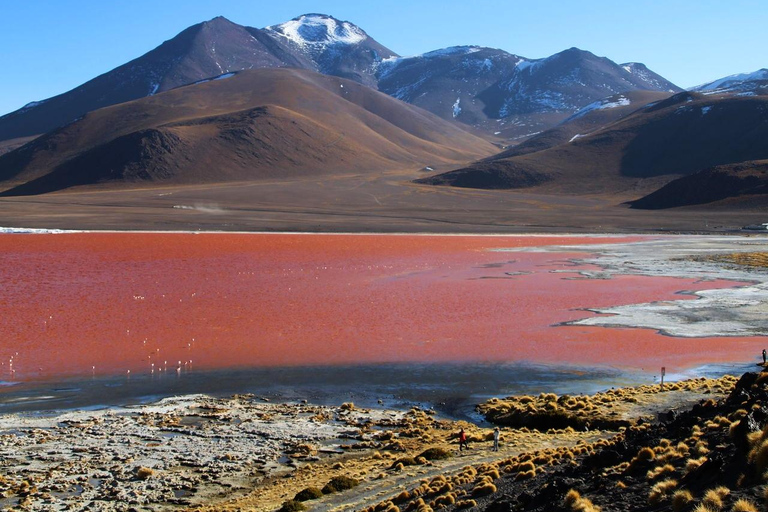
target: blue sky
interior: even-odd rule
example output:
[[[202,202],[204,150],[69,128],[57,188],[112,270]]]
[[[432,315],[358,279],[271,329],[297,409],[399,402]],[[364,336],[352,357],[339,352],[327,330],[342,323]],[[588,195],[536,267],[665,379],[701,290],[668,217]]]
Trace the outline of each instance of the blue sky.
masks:
[[[411,55],[453,45],[472,44],[495,47],[529,58],[540,58],[574,46],[618,62],[639,61],[684,88],[728,75],[768,67],[768,3],[764,0],[649,0],[645,1],[571,0],[422,0],[400,1],[378,0],[284,0],[280,1],[242,0],[203,1],[199,0],[26,0],[22,1],[0,0],[0,69],[4,70],[0,86],[0,115],[14,110],[29,102],[62,93],[94,77],[143,54],[192,24],[222,15],[239,24],[262,27],[281,22],[307,12],[322,12],[357,24],[378,41],[401,55]]]

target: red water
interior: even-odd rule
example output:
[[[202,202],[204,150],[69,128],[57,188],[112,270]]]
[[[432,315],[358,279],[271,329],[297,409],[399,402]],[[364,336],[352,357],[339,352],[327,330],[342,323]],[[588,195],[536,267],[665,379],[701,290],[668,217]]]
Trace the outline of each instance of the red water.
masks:
[[[669,371],[699,363],[750,360],[761,344],[756,338],[671,338],[647,329],[614,329],[555,325],[592,315],[578,308],[594,308],[667,299],[685,299],[674,292],[738,285],[730,282],[697,283],[688,279],[623,276],[608,280],[589,280],[550,271],[574,269],[568,259],[585,256],[577,253],[493,252],[488,249],[568,244],[625,243],[636,238],[419,236],[415,235],[352,235],[77,233],[60,235],[0,235],[0,316],[0,380],[26,380],[71,375],[149,372],[191,367],[198,369],[253,366],[419,361],[526,361],[613,365],[622,367],[667,366]]]

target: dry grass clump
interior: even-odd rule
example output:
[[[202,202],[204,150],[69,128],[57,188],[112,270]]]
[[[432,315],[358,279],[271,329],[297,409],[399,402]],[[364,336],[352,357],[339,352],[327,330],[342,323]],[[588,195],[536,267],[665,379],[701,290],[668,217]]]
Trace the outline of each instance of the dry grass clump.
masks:
[[[404,457],[395,460],[391,465],[389,469],[395,469],[402,470],[406,466],[410,466],[419,465],[419,462],[415,459],[411,457]]]
[[[707,261],[720,262],[743,266],[763,268],[768,267],[768,253],[764,252],[751,252],[749,253],[738,253],[702,256],[700,258]]]
[[[674,492],[672,496],[672,507],[674,512],[680,512],[684,510],[687,506],[693,502],[694,498],[690,491],[681,489]]]
[[[136,469],[136,477],[141,480],[146,480],[153,476],[154,475],[154,471],[150,468],[144,467],[140,467]]]
[[[564,506],[569,509],[575,512],[600,512],[601,508],[595,505],[587,498],[581,496],[579,492],[574,489],[570,489],[566,495],[564,501]]]
[[[723,499],[730,494],[730,490],[722,486],[718,487],[707,491],[706,492],[702,500],[702,504],[710,509],[718,511],[723,508]]]
[[[704,456],[694,459],[689,459],[686,461],[685,470],[687,474],[693,471],[699,467],[708,460],[706,456]]]
[[[738,499],[733,505],[730,512],[758,512],[758,508],[750,501],[745,499]]]
[[[628,468],[631,471],[640,468],[644,468],[649,466],[656,458],[656,452],[652,448],[648,447],[643,447],[638,451],[637,455],[630,460]]]
[[[428,460],[441,460],[450,458],[452,456],[451,452],[442,448],[438,447],[433,447],[425,450],[416,458],[422,457]]]
[[[350,489],[358,485],[359,481],[353,478],[346,476],[341,475],[333,478],[320,490],[324,494],[329,494],[346,490]]]
[[[667,475],[674,472],[676,468],[670,464],[666,464],[662,466],[657,466],[657,467],[649,471],[646,476],[647,480],[654,480],[662,476]]]
[[[300,502],[293,500],[286,500],[282,505],[278,512],[297,512],[306,510],[306,507]]]
[[[295,495],[294,500],[300,502],[312,500],[321,498],[323,496],[323,492],[319,489],[315,487],[307,487]]]
[[[459,509],[473,508],[477,506],[477,502],[475,500],[471,499],[466,499],[468,500],[461,500],[456,502],[456,508]]]
[[[671,479],[666,479],[654,485],[651,489],[648,499],[649,504],[653,505],[657,505],[671,496],[678,484],[677,480]]]
[[[751,448],[748,455],[749,462],[755,466],[757,470],[761,473],[768,469],[768,425],[761,431],[753,433],[746,437]]]

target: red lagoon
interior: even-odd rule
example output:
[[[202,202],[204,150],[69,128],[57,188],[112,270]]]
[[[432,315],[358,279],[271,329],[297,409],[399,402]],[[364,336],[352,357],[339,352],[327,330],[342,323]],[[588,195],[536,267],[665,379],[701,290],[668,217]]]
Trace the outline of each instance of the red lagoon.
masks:
[[[240,234],[99,233],[0,235],[0,315],[0,380],[32,380],[74,375],[136,373],[238,367],[386,362],[515,361],[609,365],[634,368],[664,365],[678,369],[700,363],[749,360],[755,350],[755,338],[671,338],[647,329],[618,329],[557,325],[593,314],[582,309],[670,299],[687,299],[675,292],[738,285],[730,282],[699,283],[689,279],[620,276],[609,280],[573,279],[575,274],[552,271],[577,269],[569,259],[583,257],[586,253],[495,252],[491,249],[602,243],[626,243],[639,238],[605,237]]]

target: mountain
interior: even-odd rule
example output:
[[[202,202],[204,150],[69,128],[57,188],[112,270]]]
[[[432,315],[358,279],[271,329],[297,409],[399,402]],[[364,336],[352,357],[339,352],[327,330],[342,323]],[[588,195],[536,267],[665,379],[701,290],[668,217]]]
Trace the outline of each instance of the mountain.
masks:
[[[365,31],[350,22],[338,20],[330,16],[322,14],[306,14],[281,24],[268,27],[263,30],[274,39],[289,48],[291,52],[313,63],[311,69],[321,73],[350,79],[372,87],[376,87],[375,71],[382,60],[397,57],[395,53],[369,37]]]
[[[521,188],[538,186],[541,191],[571,194],[635,194],[648,193],[677,178],[720,165],[768,159],[768,96],[743,96],[736,94],[704,94],[684,92],[646,106],[618,121],[585,136],[529,153],[483,160],[464,168],[419,180],[420,183],[476,188]]]
[[[516,66],[524,59],[501,50],[474,46],[460,46],[437,50],[413,57],[385,59],[378,68],[378,86],[380,90],[399,99],[422,107],[444,119],[451,120],[455,119],[466,124],[475,125],[486,121],[488,117],[484,110],[486,105],[477,97],[480,92],[488,89],[501,80],[513,73]]]
[[[650,103],[668,98],[672,93],[652,91],[631,91],[612,95],[587,105],[554,127],[538,134],[487,159],[488,161],[503,159],[539,151],[562,144],[571,142],[621,119]]]
[[[747,73],[731,75],[705,84],[700,85],[691,89],[692,91],[705,93],[718,92],[739,92],[747,94],[756,90],[761,90],[765,91],[768,87],[768,69],[764,68],[752,73]]]
[[[284,67],[317,70],[367,83],[371,82],[366,73],[374,53],[388,57],[394,54],[368,37],[362,30],[351,24],[320,15],[309,15],[298,18],[280,26],[263,29],[241,26],[221,17],[190,27],[144,55],[93,79],[70,91],[46,100],[31,103],[16,111],[0,117],[0,141],[40,134],[73,121],[88,112],[104,107],[148,96],[219,75],[246,69]],[[320,23],[323,29],[315,29]]]
[[[427,112],[355,82],[298,69],[262,69],[233,73],[141,99],[96,110],[13,151],[0,156],[0,180],[7,195],[33,195],[86,185],[109,187],[198,184],[382,171],[472,160],[493,153],[494,146]]]
[[[261,29],[238,25],[220,17],[190,27],[146,54],[93,79],[70,91],[49,99],[32,103],[0,118],[0,141],[38,135],[64,125],[96,109],[148,96],[217,76],[246,69],[285,67],[305,69],[356,81],[423,108],[447,120],[460,123],[485,136],[509,144],[528,138],[554,126],[590,103],[610,95],[638,90],[676,92],[681,90],[640,63],[619,64],[574,47],[544,59],[527,59],[501,50],[474,46],[451,47],[404,59],[373,39],[360,27],[324,14],[305,14],[283,23]]]
[[[677,92],[681,92],[681,89],[661,76],[647,68],[645,64],[635,62],[631,62],[620,65],[622,68],[632,75],[639,81],[648,85],[648,90],[666,91],[672,93]]]
[[[649,91],[680,92],[679,88],[637,62],[620,65],[586,51],[572,48],[543,59],[531,60],[499,50],[472,46],[443,49],[413,57],[384,60],[379,68],[379,89],[398,98],[418,105],[445,119],[453,119],[511,141],[535,135],[555,125],[589,104],[610,95],[638,90]]]

